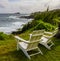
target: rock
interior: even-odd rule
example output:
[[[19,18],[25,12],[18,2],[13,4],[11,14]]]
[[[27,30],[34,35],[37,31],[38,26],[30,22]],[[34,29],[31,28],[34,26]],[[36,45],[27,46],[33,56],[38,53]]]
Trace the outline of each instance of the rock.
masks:
[[[32,19],[32,16],[21,16],[20,18]]]

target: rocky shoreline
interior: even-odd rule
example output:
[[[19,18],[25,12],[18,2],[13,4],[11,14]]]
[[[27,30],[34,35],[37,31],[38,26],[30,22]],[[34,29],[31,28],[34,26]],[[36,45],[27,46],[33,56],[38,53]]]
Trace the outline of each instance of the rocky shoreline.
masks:
[[[33,17],[31,16],[21,16],[18,18],[24,18],[29,19],[33,19]]]

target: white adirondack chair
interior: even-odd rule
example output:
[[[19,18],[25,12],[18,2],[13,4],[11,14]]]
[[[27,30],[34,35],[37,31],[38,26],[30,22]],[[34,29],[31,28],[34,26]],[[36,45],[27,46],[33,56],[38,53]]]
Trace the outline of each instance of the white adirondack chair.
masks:
[[[30,60],[31,58],[32,57],[29,57],[40,53],[43,55],[43,54],[39,47],[38,48],[38,43],[39,43],[41,38],[43,34],[36,34],[34,35],[30,34],[30,37],[29,41],[27,41],[23,39],[18,36],[15,36],[15,37],[17,40],[17,50],[19,50],[19,47]],[[36,49],[37,49],[38,52],[30,55],[29,56],[28,51],[32,50]]]
[[[41,39],[40,44],[44,45],[47,49],[51,50],[51,46],[55,45],[54,44],[51,40],[51,38],[57,33],[57,29],[56,27],[55,31],[51,32],[44,32],[45,36],[44,34],[43,37]],[[50,43],[50,44],[49,45],[49,43]]]

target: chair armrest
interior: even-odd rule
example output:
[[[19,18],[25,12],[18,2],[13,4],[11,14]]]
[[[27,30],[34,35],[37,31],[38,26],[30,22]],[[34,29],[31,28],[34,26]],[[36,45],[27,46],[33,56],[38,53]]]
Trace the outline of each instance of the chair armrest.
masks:
[[[30,43],[30,42],[23,39],[18,36],[14,36],[16,39],[22,41],[20,42]]]
[[[30,44],[38,42],[40,42],[40,40],[36,41],[29,42]]]
[[[52,36],[43,35],[43,37],[49,38],[47,39],[54,37]]]

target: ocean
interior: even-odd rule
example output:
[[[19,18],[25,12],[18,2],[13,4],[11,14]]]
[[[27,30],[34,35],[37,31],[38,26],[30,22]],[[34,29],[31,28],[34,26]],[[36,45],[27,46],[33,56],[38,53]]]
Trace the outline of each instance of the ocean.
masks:
[[[22,26],[32,20],[32,19],[18,18],[21,16],[25,16],[27,14],[0,14],[0,32],[3,32],[7,34],[10,34],[14,31],[18,31],[18,29],[24,27]]]

